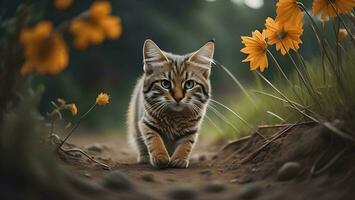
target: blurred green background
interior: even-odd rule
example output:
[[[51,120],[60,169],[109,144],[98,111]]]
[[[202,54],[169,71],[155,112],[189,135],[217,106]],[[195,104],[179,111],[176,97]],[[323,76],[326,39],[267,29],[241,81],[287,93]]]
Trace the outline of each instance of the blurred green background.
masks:
[[[33,82],[34,86],[41,84],[45,85],[46,89],[41,104],[40,110],[44,114],[52,108],[50,102],[58,97],[77,104],[79,109],[79,114],[85,112],[95,100],[97,94],[102,91],[109,93],[111,97],[111,103],[103,108],[98,108],[88,116],[83,125],[91,129],[122,130],[117,132],[124,132],[126,112],[130,96],[136,80],[142,73],[142,46],[145,39],[149,38],[155,41],[163,50],[179,54],[184,54],[196,50],[213,37],[216,41],[215,59],[230,69],[235,76],[247,87],[254,85],[254,74],[249,71],[249,63],[240,62],[246,57],[239,52],[242,47],[240,36],[249,35],[256,29],[262,30],[267,17],[274,17],[276,0],[181,0],[177,1],[155,0],[117,0],[112,2],[113,14],[122,18],[123,35],[117,40],[106,40],[103,44],[90,47],[82,51],[70,47],[70,63],[67,69],[57,76],[35,76]],[[69,8],[63,11],[59,11],[54,9],[51,1],[38,0],[33,2],[36,15],[33,19],[33,24],[42,19],[51,19],[55,24],[70,19],[89,8],[92,1],[84,1],[74,0],[74,4]],[[220,67],[216,66],[212,71],[213,98],[229,105],[238,103],[241,94],[240,90]],[[304,43],[299,51],[308,59],[320,53],[309,26],[306,21],[304,28],[306,32],[302,37]],[[8,0],[1,0],[0,5],[0,20],[3,21],[13,16],[20,1]],[[275,68],[270,60],[270,67],[265,74],[270,77]],[[287,72],[288,60],[284,57],[280,56],[279,61],[285,66]]]

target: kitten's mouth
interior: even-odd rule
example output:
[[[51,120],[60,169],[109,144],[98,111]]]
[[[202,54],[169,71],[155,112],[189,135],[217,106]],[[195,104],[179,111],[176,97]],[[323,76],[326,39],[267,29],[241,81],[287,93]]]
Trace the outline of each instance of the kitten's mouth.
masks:
[[[185,110],[186,108],[187,110],[187,107],[181,103],[173,103],[169,105],[169,109],[170,109],[175,112],[181,112]]]

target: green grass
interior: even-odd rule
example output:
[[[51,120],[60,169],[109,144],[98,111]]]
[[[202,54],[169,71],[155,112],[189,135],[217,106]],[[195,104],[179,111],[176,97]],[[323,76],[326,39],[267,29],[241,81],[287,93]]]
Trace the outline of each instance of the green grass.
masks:
[[[354,51],[349,50],[346,55],[342,55],[342,66],[338,62],[334,68],[326,61],[325,66],[326,72],[324,73],[322,62],[320,58],[314,59],[306,63],[306,69],[303,74],[308,74],[309,78],[309,82],[315,92],[314,94],[305,88],[298,75],[294,71],[289,77],[293,85],[293,89],[284,79],[278,77],[276,73],[272,84],[284,94],[287,98],[300,104],[304,107],[311,110],[313,112],[304,112],[319,119],[330,121],[336,119],[340,119],[351,124],[350,122],[355,116],[355,66]],[[303,121],[310,121],[289,105],[288,101],[278,99],[283,97],[260,78],[256,78],[254,86],[246,89],[253,100],[252,102],[245,94],[237,94],[223,102],[242,117],[249,124],[247,125],[233,114],[220,106],[216,106],[226,119],[224,119],[210,111],[206,112],[215,125],[212,124],[209,120],[205,120],[202,131],[207,137],[220,138],[234,138],[239,137],[253,133],[256,129],[258,125],[284,123],[291,123],[296,121],[303,117]],[[341,66],[344,73],[340,72]],[[274,67],[272,63],[269,67]],[[235,128],[230,125],[231,123]],[[337,71],[331,70],[336,69]]]

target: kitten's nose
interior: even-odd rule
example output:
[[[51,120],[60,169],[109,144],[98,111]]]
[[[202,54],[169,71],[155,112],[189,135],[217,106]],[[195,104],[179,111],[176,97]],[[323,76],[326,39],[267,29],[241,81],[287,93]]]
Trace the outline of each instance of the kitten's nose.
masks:
[[[176,102],[179,103],[184,97],[183,91],[182,90],[178,88],[174,88],[173,91],[172,95]]]
[[[175,100],[178,104],[183,98],[183,96],[178,96],[180,97],[174,97]]]

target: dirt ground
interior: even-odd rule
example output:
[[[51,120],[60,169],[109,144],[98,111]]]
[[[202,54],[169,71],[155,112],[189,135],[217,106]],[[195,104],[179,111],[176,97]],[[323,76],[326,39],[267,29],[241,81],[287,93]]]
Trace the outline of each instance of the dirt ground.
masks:
[[[102,182],[113,173],[118,171],[120,175],[125,176],[133,186],[153,199],[354,199],[355,194],[352,188],[355,186],[353,165],[355,161],[354,150],[319,127],[307,126],[283,127],[270,130],[264,133],[268,137],[268,141],[256,134],[250,137],[229,143],[225,142],[216,143],[205,140],[200,140],[193,152],[189,169],[154,169],[151,165],[137,164],[135,152],[128,145],[126,139],[122,135],[98,136],[80,134],[70,139],[70,143],[82,148],[96,159],[109,165],[112,170],[105,170],[94,164],[85,161],[85,159],[62,162],[66,168],[93,181]]]
[[[129,177],[136,186],[146,191],[156,198],[161,198],[168,194],[171,189],[175,187],[190,187],[203,194],[209,184],[208,183],[216,184],[221,184],[223,188],[224,192],[213,192],[203,197],[205,199],[228,198],[238,190],[238,184],[233,183],[233,174],[224,172],[223,168],[211,167],[210,159],[219,151],[220,146],[216,144],[212,144],[206,140],[200,140],[193,152],[190,162],[189,168],[185,169],[156,169],[149,165],[141,164],[136,164],[136,154],[129,146],[125,137],[121,135],[100,137],[96,136],[90,136],[86,137],[81,135],[72,138],[70,142],[81,147],[101,146],[103,150],[99,153],[91,152],[100,160],[107,163],[111,166],[111,170],[118,170]],[[111,172],[104,170],[97,166],[69,165],[68,167],[91,179],[99,180]]]

